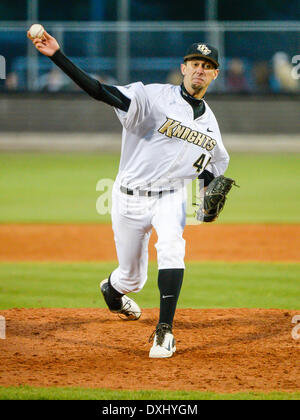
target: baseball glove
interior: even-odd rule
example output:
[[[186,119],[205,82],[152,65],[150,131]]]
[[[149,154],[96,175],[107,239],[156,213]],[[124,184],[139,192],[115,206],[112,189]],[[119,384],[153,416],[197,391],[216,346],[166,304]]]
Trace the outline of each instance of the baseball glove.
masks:
[[[204,194],[204,197],[196,214],[197,220],[205,222],[211,222],[215,220],[219,215],[225,205],[226,197],[233,185],[239,187],[233,179],[220,175],[212,180],[209,184]]]

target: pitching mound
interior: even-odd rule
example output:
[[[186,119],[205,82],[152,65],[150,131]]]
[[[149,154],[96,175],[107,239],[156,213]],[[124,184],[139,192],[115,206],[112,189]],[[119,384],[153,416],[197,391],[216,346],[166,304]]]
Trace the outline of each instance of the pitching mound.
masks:
[[[126,322],[104,309],[13,309],[0,312],[6,317],[7,327],[7,340],[0,340],[0,385],[65,386],[138,390],[145,389],[178,390],[205,390],[221,392],[256,391],[300,391],[300,369],[299,360],[300,340],[294,340],[291,335],[293,325],[291,321],[296,312],[292,311],[256,309],[208,309],[202,310],[178,309],[173,330],[177,341],[177,351],[172,359],[148,359],[149,346],[148,339],[152,332],[158,317],[158,309],[144,309],[141,320],[133,322]]]

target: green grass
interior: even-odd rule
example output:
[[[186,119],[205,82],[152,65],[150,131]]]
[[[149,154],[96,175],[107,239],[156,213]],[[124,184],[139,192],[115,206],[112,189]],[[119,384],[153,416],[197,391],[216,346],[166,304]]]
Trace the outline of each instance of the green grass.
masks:
[[[274,263],[238,263],[207,262],[203,263],[187,263],[184,282],[178,304],[178,308],[220,308],[233,307],[299,309],[300,269],[300,264]],[[98,289],[99,281],[105,278],[116,267],[116,263],[0,263],[0,309],[8,309],[14,307],[66,307],[70,308],[89,307],[105,307],[104,301],[100,296]],[[141,306],[147,308],[158,307],[159,295],[157,284],[157,266],[152,262],[149,266],[149,278],[143,290],[135,296]]]
[[[96,201],[100,194],[96,189],[97,182],[103,178],[114,179],[118,170],[119,156],[106,154],[102,155],[78,154],[4,154],[0,155],[0,222],[108,222],[111,217],[98,215],[96,211]]]
[[[113,180],[117,174],[119,162],[119,154],[64,154],[2,153],[0,157],[0,222],[81,222],[85,223],[110,221],[110,215],[99,215],[96,210],[96,201],[101,193],[96,190],[97,181],[104,178]],[[300,173],[299,154],[233,154],[226,175],[235,178],[240,188],[232,188],[228,201],[217,223],[249,222],[254,223],[300,223],[300,191],[298,184]]]
[[[231,154],[231,160],[226,175],[235,179],[240,186],[239,189],[233,187],[230,193],[230,199],[227,200],[226,207],[220,219],[222,222],[281,223],[300,223],[300,192],[298,181],[300,178],[300,154],[294,154]]]
[[[40,388],[25,386],[19,387],[0,387],[0,400],[300,400],[300,393],[287,393],[279,392],[261,393],[257,392],[225,394],[220,394],[212,392],[194,392],[178,391],[174,392],[168,391],[117,391],[102,389],[66,388]]]

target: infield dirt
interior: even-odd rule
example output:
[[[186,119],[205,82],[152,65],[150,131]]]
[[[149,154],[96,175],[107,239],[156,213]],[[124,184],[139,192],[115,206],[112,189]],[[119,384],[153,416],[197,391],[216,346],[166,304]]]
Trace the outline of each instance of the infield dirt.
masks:
[[[117,260],[111,225],[99,224],[84,224],[80,225],[66,224],[57,225],[53,224],[46,225],[38,224],[0,224],[0,261],[112,261]],[[249,224],[231,225],[206,224],[199,226],[186,226],[184,233],[186,241],[186,261],[209,261],[213,260],[230,261],[275,261],[300,262],[300,225],[254,225]],[[158,240],[154,231],[150,240],[149,253],[150,260],[156,260],[156,252],[153,244]]]

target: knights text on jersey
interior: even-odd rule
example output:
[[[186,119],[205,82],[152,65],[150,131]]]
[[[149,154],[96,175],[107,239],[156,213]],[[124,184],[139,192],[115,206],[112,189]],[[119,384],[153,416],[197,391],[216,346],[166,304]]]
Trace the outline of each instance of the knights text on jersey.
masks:
[[[117,86],[119,90],[131,100],[130,106],[127,112],[114,108],[123,127],[121,157],[117,179],[120,184],[132,189],[138,188],[143,189],[162,190],[176,187],[196,178],[205,168],[217,176],[224,173],[228,166],[229,156],[223,144],[217,121],[209,106],[205,103],[206,110],[203,115],[194,120],[192,107],[181,95],[181,87],[168,84],[156,84],[144,85],[140,81],[123,87]]]

